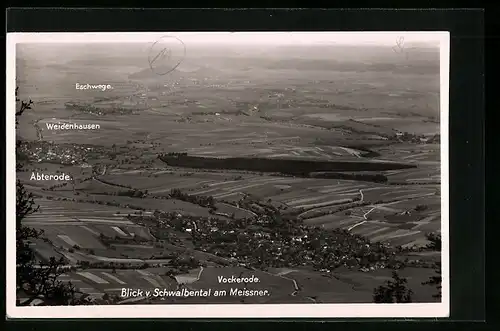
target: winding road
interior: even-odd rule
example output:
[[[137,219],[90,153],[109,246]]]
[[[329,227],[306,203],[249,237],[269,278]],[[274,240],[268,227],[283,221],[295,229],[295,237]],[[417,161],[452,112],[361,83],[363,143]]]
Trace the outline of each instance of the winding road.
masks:
[[[238,206],[222,202],[220,203],[223,205],[224,205],[235,208],[242,211],[247,212],[251,214],[255,217],[258,217],[258,215],[254,212],[250,210],[242,208]]]
[[[404,201],[408,201],[414,199],[432,195],[435,193],[427,193],[429,194],[425,194],[419,195],[415,197],[404,199],[386,203],[382,203],[374,205],[370,210],[363,214],[363,216],[362,216],[364,220],[360,222],[355,224],[346,230],[350,231],[358,226],[359,226],[367,222],[368,222],[368,220],[367,216],[374,210],[380,207],[386,206],[399,203]],[[362,193],[360,189],[361,195]]]

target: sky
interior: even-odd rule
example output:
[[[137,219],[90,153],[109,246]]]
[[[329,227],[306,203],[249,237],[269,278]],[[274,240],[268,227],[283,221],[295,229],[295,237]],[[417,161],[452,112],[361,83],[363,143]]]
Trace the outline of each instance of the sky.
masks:
[[[233,32],[204,32],[124,33],[17,33],[8,35],[8,39],[12,38],[17,43],[46,43],[87,42],[98,43],[103,42],[107,43],[114,42],[118,43],[139,42],[153,42],[165,36],[173,36],[179,38],[186,44],[211,44],[256,45],[303,45],[326,44],[361,45],[395,45],[397,40],[404,38],[405,44],[420,43],[436,46],[441,41],[445,41],[449,38],[447,32],[401,32]]]

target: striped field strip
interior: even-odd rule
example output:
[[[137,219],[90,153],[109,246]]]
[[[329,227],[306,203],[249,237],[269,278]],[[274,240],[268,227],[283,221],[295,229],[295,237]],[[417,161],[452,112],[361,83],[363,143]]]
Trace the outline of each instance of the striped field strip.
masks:
[[[147,276],[145,276],[141,277],[155,287],[158,288],[162,287],[159,283],[159,282],[152,278]]]
[[[112,280],[118,283],[119,284],[123,285],[126,284],[126,283],[115,276],[106,272],[102,272],[100,273]]]
[[[90,280],[94,281],[95,283],[102,284],[109,284],[109,282],[105,280],[100,277],[93,274],[89,272],[77,272],[77,274]]]
[[[82,247],[80,245],[68,236],[66,235],[59,235],[57,236],[69,245],[72,246],[78,246]]]

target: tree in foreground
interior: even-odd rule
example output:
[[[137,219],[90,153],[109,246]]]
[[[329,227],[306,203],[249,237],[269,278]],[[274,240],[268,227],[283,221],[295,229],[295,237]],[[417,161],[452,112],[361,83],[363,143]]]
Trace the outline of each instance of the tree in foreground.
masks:
[[[18,179],[16,185],[16,283],[17,305],[34,305],[36,300],[40,300],[45,305],[70,305],[83,304],[82,298],[75,299],[76,290],[71,283],[64,283],[58,280],[59,276],[64,272],[64,259],[50,258],[48,262],[38,262],[34,252],[30,245],[32,241],[40,238],[43,232],[32,228],[27,227],[22,224],[23,219],[32,214],[37,212],[39,208],[35,204],[32,193],[28,192]],[[16,111],[16,129],[19,122],[19,117],[27,110],[31,109],[32,101],[26,102],[18,99],[18,88],[16,88],[16,102],[21,102]],[[16,171],[22,169],[22,164],[18,163],[16,166]],[[16,147],[19,147],[19,141],[16,141]],[[20,298],[26,299],[21,301]]]
[[[395,271],[393,271],[392,276],[392,280],[388,280],[385,284],[380,286],[374,290],[373,301],[376,303],[411,303],[412,299],[413,291],[407,288],[407,280],[399,276],[399,274]]]
[[[437,293],[433,295],[433,298],[441,299],[442,295],[441,290],[442,288],[441,263],[436,263],[435,275],[431,276],[428,280],[421,284],[426,285],[435,286],[437,290]],[[442,245],[442,239],[440,233],[426,233],[426,239],[430,242],[427,246],[427,248],[436,251],[441,251]]]
[[[442,284],[441,267],[441,263],[438,263],[436,268],[435,270],[436,274],[428,278],[430,279],[426,281],[421,284],[426,285],[435,286],[437,290],[437,293],[433,295],[433,298],[440,299],[441,299],[442,295]]]

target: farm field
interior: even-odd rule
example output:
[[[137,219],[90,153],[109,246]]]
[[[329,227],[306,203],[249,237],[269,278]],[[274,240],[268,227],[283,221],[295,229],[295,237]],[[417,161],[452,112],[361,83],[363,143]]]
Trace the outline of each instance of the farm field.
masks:
[[[237,202],[248,196],[271,203],[281,208],[287,213],[296,213],[308,224],[313,224],[328,228],[352,228],[353,233],[359,234],[382,241],[396,242],[400,245],[426,245],[425,234],[429,232],[438,231],[440,227],[440,214],[439,187],[435,185],[408,185],[398,186],[356,181],[285,177],[234,173],[190,172],[186,177],[186,172],[178,169],[172,169],[167,171],[142,169],[138,170],[113,169],[109,174],[100,177],[100,180],[91,180],[79,185],[76,197],[70,188],[55,188],[54,193],[64,192],[64,196],[81,199],[84,194],[87,201],[108,203],[124,206],[136,206],[150,213],[156,210],[167,211],[176,211],[185,215],[210,216],[209,208],[167,197],[172,189],[177,189],[195,196],[213,196],[217,201],[220,212],[237,218],[252,217],[253,211],[237,207]],[[149,196],[142,198],[112,195],[129,189],[125,187],[141,190],[147,190]],[[120,223],[116,208],[109,208],[115,218],[100,221]],[[76,222],[77,216],[64,212],[58,217]],[[412,210],[419,205],[427,206],[425,210],[419,211]],[[33,218],[45,219],[43,207],[41,213]],[[122,209],[119,213],[124,214],[138,212]],[[73,208],[80,210],[79,203],[75,202]],[[352,205],[348,213],[342,207]],[[90,203],[87,208],[94,208],[95,203]],[[358,208],[355,204],[365,204]],[[57,222],[51,219],[50,224]],[[92,218],[84,216],[84,220]]]
[[[162,298],[142,298],[158,304],[226,303],[286,303],[291,301],[295,303],[317,303],[330,302],[334,303],[351,302],[365,302],[370,299],[369,288],[382,280],[390,280],[390,272],[386,270],[371,274],[360,274],[344,271],[338,275],[320,276],[316,273],[303,269],[285,270],[274,270],[270,272],[250,271],[239,268],[217,268],[209,267],[202,270],[197,269],[188,274],[172,277],[164,275],[169,268],[156,268],[136,270],[87,269],[83,271],[66,273],[61,276],[62,281],[77,284],[82,292],[101,297],[106,294],[118,294],[122,288],[137,288],[152,291],[156,288],[169,291],[173,291],[178,289],[176,278],[186,283],[186,289],[197,290],[226,291],[226,295],[215,298],[198,298],[166,296]],[[419,302],[429,300],[433,294],[425,287],[418,283],[418,279],[432,274],[429,270],[412,268],[402,272],[408,278],[410,284],[419,289],[417,298]],[[222,275],[226,276],[239,275],[243,277],[255,277],[259,278],[259,283],[249,284],[245,287],[241,285],[219,284],[216,278]],[[246,288],[252,290],[269,290],[269,296],[243,298],[229,295],[231,288]],[[295,289],[294,280],[300,288],[298,293]]]

